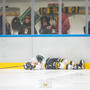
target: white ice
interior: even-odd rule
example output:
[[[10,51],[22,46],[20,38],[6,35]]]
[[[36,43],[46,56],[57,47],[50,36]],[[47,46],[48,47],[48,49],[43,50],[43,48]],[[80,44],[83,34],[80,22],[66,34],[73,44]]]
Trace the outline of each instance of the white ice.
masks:
[[[1,70],[0,71],[0,90],[90,90],[90,70],[37,70],[39,71],[35,70],[14,70],[6,69],[8,70],[3,69]]]

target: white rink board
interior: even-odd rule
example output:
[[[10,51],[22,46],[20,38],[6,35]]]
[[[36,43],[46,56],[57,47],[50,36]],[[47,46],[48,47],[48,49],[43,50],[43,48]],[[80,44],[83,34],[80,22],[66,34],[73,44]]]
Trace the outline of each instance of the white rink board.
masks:
[[[5,70],[0,70],[0,90],[90,90],[90,70],[35,70],[29,71],[31,70],[9,70],[9,69],[7,70],[3,69]],[[47,84],[47,86],[44,86],[44,84]]]
[[[65,58],[75,61],[80,61],[78,60],[83,59],[87,62],[90,62],[90,37],[3,37],[1,38],[0,39],[0,62],[26,62],[30,60],[30,59],[34,57],[38,54],[40,54],[46,57],[58,57]]]
[[[24,37],[26,38],[22,37],[8,37],[6,38],[0,38],[0,62],[24,62],[29,59],[32,58],[32,42],[31,44],[32,38]]]
[[[37,37],[39,38],[34,38],[33,43],[34,43],[33,46],[34,44],[33,50],[34,54],[33,55],[41,54],[47,57],[57,57],[66,58],[72,60],[77,61],[81,59],[83,59],[87,61],[85,62],[90,62],[90,38],[80,37],[82,38],[78,37],[55,37],[47,38],[49,37],[45,38],[43,38]]]

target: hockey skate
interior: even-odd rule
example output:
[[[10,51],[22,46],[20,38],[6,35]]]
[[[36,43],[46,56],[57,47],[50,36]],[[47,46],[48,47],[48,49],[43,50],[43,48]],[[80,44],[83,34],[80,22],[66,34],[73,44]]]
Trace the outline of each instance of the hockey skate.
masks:
[[[79,60],[81,61],[77,64],[73,65],[72,69],[76,70],[81,69],[85,69],[85,61],[83,60]]]
[[[85,69],[85,61],[84,60],[80,60],[79,65],[81,69]]]

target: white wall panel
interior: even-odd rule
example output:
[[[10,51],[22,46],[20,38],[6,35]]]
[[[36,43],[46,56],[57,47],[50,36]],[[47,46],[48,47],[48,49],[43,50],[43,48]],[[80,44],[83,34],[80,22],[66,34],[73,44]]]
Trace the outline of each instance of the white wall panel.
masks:
[[[47,38],[49,37],[46,38],[42,37],[44,38],[37,37],[39,38],[34,38],[34,39],[33,43],[34,42],[33,46],[34,44],[33,49],[33,54],[34,56],[38,54],[44,55],[46,57],[56,57],[67,58],[71,60],[77,61],[81,59],[83,59],[87,61],[88,63],[90,60],[90,38],[88,37],[89,38],[81,37],[83,38],[77,37],[51,37]]]
[[[40,54],[46,57],[56,57],[67,58],[71,60],[78,61],[81,59],[83,59],[87,61],[85,62],[90,62],[90,37],[6,37],[8,38],[5,37],[1,38],[0,39],[0,62],[25,62],[29,61],[32,57],[34,57],[38,54]]]
[[[31,58],[32,58],[32,42],[31,44],[32,39],[31,41],[32,38],[22,37],[23,38],[19,37],[10,37],[12,38],[9,37],[7,38],[0,38],[0,62],[24,62]]]

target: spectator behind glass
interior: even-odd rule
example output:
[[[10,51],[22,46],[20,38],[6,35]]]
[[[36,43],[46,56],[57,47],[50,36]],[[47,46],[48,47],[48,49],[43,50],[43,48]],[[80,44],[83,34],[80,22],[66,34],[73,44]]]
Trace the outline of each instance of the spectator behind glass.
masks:
[[[68,30],[70,29],[70,24],[67,14],[63,12],[62,15],[62,27],[61,31],[62,29],[62,34],[68,34]],[[59,30],[59,17],[55,28],[55,33],[58,34]],[[57,13],[58,15],[58,12]]]
[[[88,34],[90,34],[90,20],[88,23]],[[86,29],[85,31],[86,26],[84,26],[84,32],[86,35]]]
[[[2,16],[0,16],[0,34],[2,34]]]
[[[49,22],[50,21],[45,19],[47,18],[43,18],[43,20],[41,22],[41,27],[39,31],[40,34],[52,34],[52,27]]]
[[[11,34],[11,32],[10,27],[11,29],[9,22],[8,24],[7,19],[5,23],[6,25],[6,34]],[[2,34],[2,29],[3,31],[2,26],[2,16],[0,16],[0,34]]]
[[[31,18],[28,16],[26,16],[26,17],[23,24],[21,26],[21,31],[20,29],[19,34],[31,34]],[[37,32],[35,28],[34,29],[34,34],[37,34]]]
[[[9,23],[8,23],[6,19],[6,34],[11,34],[11,27]]]

